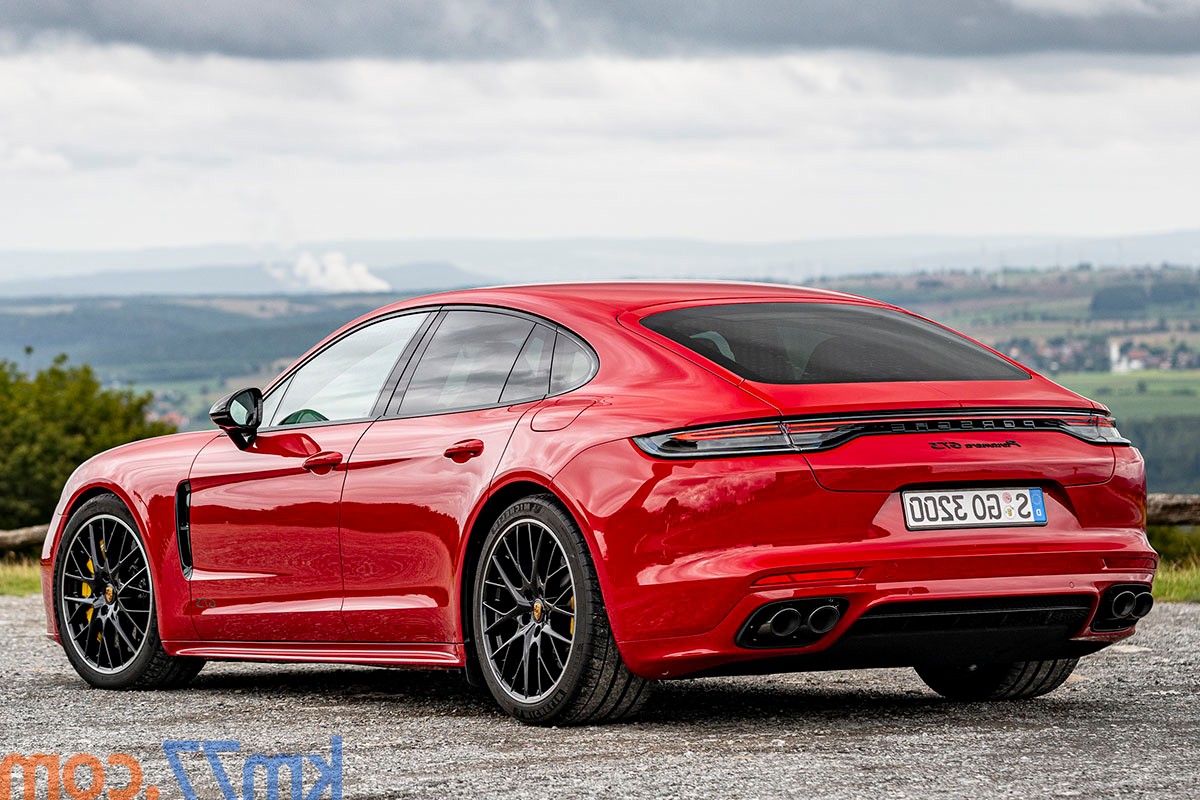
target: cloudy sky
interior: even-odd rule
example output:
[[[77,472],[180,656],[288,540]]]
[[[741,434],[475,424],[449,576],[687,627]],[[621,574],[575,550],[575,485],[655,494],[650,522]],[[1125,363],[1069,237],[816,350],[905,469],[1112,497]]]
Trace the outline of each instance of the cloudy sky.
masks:
[[[205,0],[5,0],[0,6],[0,250],[129,248],[219,242],[282,244],[323,239],[441,237],[675,236],[744,241],[908,234],[1118,234],[1200,227],[1200,0],[665,0],[344,0]]]

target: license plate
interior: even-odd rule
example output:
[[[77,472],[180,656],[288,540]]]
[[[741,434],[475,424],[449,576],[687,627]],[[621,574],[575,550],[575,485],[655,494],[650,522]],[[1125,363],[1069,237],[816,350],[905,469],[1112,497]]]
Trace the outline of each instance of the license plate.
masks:
[[[902,493],[902,501],[907,529],[912,530],[958,528],[1029,526],[1046,525],[1047,519],[1043,491],[1039,488],[1008,488],[1000,489],[911,491]]]

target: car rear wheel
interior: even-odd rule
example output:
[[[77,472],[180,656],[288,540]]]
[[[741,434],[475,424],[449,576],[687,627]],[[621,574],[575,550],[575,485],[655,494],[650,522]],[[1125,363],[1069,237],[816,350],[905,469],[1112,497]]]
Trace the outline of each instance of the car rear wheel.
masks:
[[[131,514],[115,496],[102,495],[85,502],[71,517],[60,541],[54,574],[54,605],[57,629],[72,667],[91,685],[102,688],[168,688],[184,685],[198,673],[205,663],[203,659],[173,657],[164,652],[157,628],[154,583],[147,550]]]
[[[936,666],[916,667],[916,672],[931,689],[950,700],[971,702],[976,701],[1025,699],[1047,694],[1063,684],[1078,663],[1078,658],[964,666]]]
[[[486,684],[500,706],[516,719],[535,724],[582,724],[614,721],[635,715],[647,699],[649,682],[632,674],[622,662],[612,635],[595,570],[579,527],[549,494],[527,497],[506,509],[493,525],[484,543],[474,582],[472,624],[474,648]]]

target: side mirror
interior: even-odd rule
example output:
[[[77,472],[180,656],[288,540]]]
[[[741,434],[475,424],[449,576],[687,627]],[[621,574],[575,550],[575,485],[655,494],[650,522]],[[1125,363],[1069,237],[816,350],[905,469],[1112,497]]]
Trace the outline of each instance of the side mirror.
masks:
[[[210,419],[220,428],[228,434],[230,438],[238,448],[244,450],[253,442],[258,429],[262,422],[263,398],[262,391],[254,387],[237,391],[223,398],[213,405],[209,413]]]

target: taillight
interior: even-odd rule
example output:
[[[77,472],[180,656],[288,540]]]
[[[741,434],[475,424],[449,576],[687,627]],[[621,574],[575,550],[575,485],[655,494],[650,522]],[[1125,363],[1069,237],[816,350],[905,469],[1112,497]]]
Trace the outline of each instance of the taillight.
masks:
[[[662,457],[701,457],[710,456],[767,454],[793,452],[810,452],[826,448],[845,436],[853,434],[858,426],[800,422],[788,422],[727,426],[635,437],[634,441],[644,452]]]
[[[1077,417],[1062,417],[1058,419],[1064,431],[1085,441],[1097,444],[1130,444],[1130,440],[1122,436],[1117,427],[1113,418],[1099,415],[1090,415]]]
[[[785,426],[793,446],[797,451],[806,452],[827,448],[842,439],[856,434],[863,427],[859,424],[833,424],[826,422],[787,422]]]
[[[635,437],[633,441],[646,453],[663,457],[697,457],[727,455],[743,455],[759,453],[775,453],[792,451],[793,447],[781,423],[757,424],[730,426]]]
[[[804,419],[725,425],[633,437],[635,444],[647,454],[664,458],[691,458],[784,453],[808,453],[831,449],[857,437],[879,435],[979,434],[1019,432],[1062,432],[1096,445],[1130,445],[1117,429],[1112,418],[1101,413],[1037,411],[1012,414],[990,411],[963,410],[953,416],[940,412],[908,412],[892,415],[849,415],[837,418]]]

